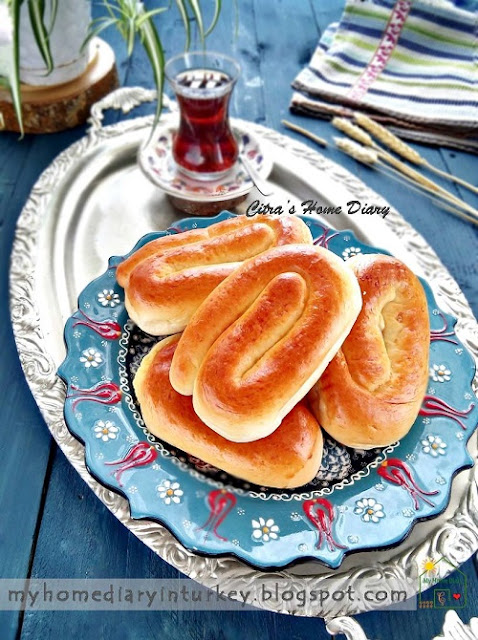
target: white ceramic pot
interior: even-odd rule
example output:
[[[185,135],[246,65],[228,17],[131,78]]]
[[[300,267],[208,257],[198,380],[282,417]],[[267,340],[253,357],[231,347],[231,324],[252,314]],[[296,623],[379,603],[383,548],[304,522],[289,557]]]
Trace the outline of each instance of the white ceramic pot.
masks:
[[[81,46],[86,36],[91,17],[91,5],[90,0],[59,0],[57,16],[54,27],[50,35],[50,47],[54,64],[54,69],[49,75],[42,57],[38,49],[31,27],[27,3],[22,4],[19,39],[20,43],[20,78],[22,83],[38,86],[50,86],[65,83],[81,75],[87,67],[89,55],[87,50],[80,52]],[[45,20],[49,23],[49,5],[47,1]]]

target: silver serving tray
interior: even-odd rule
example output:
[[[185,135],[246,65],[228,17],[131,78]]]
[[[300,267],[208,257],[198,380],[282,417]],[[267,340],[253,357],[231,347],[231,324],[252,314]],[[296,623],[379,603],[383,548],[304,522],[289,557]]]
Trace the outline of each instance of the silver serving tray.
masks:
[[[203,585],[228,590],[248,589],[258,597],[257,606],[297,615],[324,617],[329,620],[371,609],[373,604],[364,600],[312,603],[300,608],[293,601],[260,601],[261,590],[278,582],[283,589],[345,589],[350,585],[360,594],[379,585],[385,577],[412,596],[418,592],[418,570],[426,556],[446,556],[455,566],[464,563],[478,548],[478,467],[461,472],[454,480],[450,503],[446,511],[435,519],[417,524],[408,538],[396,549],[359,553],[345,559],[339,570],[331,570],[313,562],[274,572],[262,572],[245,565],[233,557],[204,558],[184,548],[167,529],[154,522],[131,520],[126,500],[94,481],[84,465],[84,447],[70,434],[63,421],[64,386],[55,373],[64,356],[63,329],[65,321],[77,307],[77,296],[87,283],[104,271],[109,256],[125,254],[145,232],[164,229],[185,215],[176,213],[163,193],[146,179],[135,162],[138,150],[148,137],[153,118],[139,118],[102,128],[102,110],[112,106],[127,111],[141,101],[154,99],[153,93],[138,88],[118,90],[93,107],[90,133],[60,154],[38,179],[18,221],[10,271],[11,319],[23,369],[37,403],[54,438],[78,473],[116,517],[164,560]],[[274,189],[274,197],[265,198],[253,190],[239,209],[243,213],[254,199],[298,206],[303,200],[312,199],[329,206],[343,206],[352,199],[384,206],[388,203],[344,169],[309,148],[265,127],[236,120],[235,125],[248,128],[267,143],[275,161],[269,181]],[[323,225],[352,229],[361,240],[389,250],[429,281],[441,306],[458,318],[456,333],[478,361],[478,326],[462,292],[425,240],[393,209],[384,220],[366,216],[334,215],[322,219]],[[337,618],[329,624],[331,633],[345,633],[352,638],[353,620]],[[477,457],[476,433],[469,442],[470,455]],[[475,393],[478,387],[478,375],[474,382]]]

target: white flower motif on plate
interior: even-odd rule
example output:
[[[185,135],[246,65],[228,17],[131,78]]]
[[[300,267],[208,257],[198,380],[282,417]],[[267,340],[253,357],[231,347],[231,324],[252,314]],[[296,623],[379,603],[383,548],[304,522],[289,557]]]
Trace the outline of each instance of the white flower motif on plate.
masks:
[[[274,520],[270,518],[266,520],[260,516],[258,520],[252,520],[252,526],[253,530],[252,534],[253,538],[257,541],[268,542],[279,538],[279,527],[275,524]]]
[[[437,457],[440,455],[445,455],[446,451],[447,445],[442,439],[441,437],[429,434],[425,439],[421,441],[423,453],[430,455],[433,457]]]
[[[367,523],[369,522],[378,523],[380,519],[384,517],[385,515],[382,504],[376,502],[375,498],[363,498],[363,499],[356,501],[356,505],[354,511],[355,515],[360,515],[362,520]]]
[[[113,289],[103,289],[97,296],[98,303],[104,307],[108,307],[113,308],[120,303],[120,299],[119,294],[115,293]]]
[[[82,355],[79,360],[83,364],[85,368],[96,368],[103,363],[103,356],[99,351],[92,347],[83,350]]]
[[[433,364],[430,368],[430,376],[434,382],[441,382],[439,383],[447,382],[451,380],[451,371],[443,364]]]
[[[179,504],[183,495],[183,492],[180,488],[180,484],[177,482],[172,482],[169,480],[164,480],[157,488],[159,496],[164,502],[167,506],[172,503]]]
[[[105,421],[101,420],[97,420],[94,425],[93,430],[97,439],[101,439],[104,443],[116,439],[120,429],[111,421],[107,420]]]
[[[361,253],[361,249],[358,247],[347,247],[342,253],[343,258],[345,261]]]

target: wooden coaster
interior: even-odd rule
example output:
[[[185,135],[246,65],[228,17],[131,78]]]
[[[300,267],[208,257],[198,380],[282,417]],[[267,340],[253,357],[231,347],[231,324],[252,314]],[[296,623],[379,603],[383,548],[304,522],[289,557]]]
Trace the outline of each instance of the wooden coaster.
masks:
[[[25,133],[51,133],[61,131],[84,123],[89,116],[91,105],[119,86],[114,53],[110,46],[103,40],[97,38],[92,41],[91,48],[91,59],[87,68],[83,74],[70,82],[49,87],[40,87],[29,85],[21,85],[23,122]],[[0,94],[0,129],[19,132],[20,130],[9,91],[1,89]]]

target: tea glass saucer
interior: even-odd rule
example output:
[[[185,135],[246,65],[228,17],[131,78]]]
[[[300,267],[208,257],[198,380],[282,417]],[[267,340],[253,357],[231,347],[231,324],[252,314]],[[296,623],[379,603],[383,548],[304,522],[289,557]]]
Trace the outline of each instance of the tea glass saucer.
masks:
[[[234,126],[233,130],[239,145],[239,156],[238,160],[228,173],[220,179],[208,181],[194,179],[181,172],[172,156],[172,149],[173,137],[177,127],[173,125],[165,125],[156,131],[153,138],[145,145],[141,147],[138,153],[138,163],[145,175],[156,185],[170,195],[185,200],[204,202],[232,200],[246,195],[254,186],[253,180],[241,162],[241,157],[246,157],[249,163],[262,179],[266,179],[272,170],[273,162],[264,142],[240,127]]]

